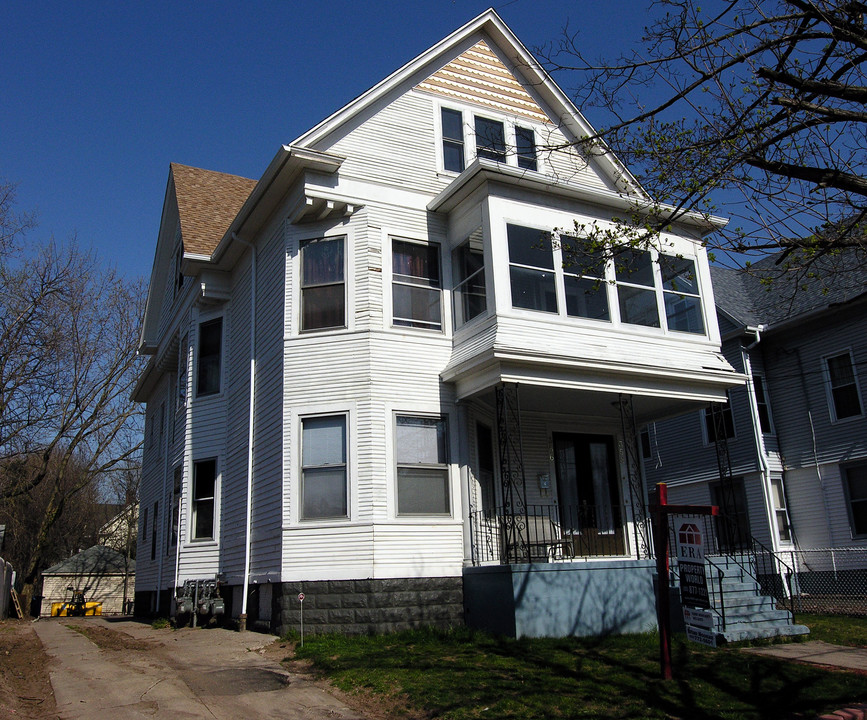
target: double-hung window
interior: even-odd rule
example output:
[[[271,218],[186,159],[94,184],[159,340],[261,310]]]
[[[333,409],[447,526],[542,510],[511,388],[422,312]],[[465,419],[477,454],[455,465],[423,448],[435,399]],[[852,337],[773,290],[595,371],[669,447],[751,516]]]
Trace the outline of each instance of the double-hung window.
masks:
[[[441,115],[442,145],[443,151],[443,166],[445,170],[460,172],[464,170],[464,139],[463,116],[462,112],[448,108],[441,108]]]
[[[851,352],[846,351],[835,355],[824,358],[827,374],[827,379],[833,420],[839,420],[862,415],[862,409],[858,384]]]
[[[506,162],[506,143],[504,122],[479,116],[475,116],[474,120],[476,147],[476,153],[478,157],[486,158],[500,162]]]
[[[763,376],[758,375],[754,375],[752,379],[755,393],[758,417],[760,428],[763,434],[769,434],[773,433],[773,428],[771,420],[770,408],[765,384]]]
[[[487,308],[486,297],[486,286],[482,238],[473,236],[453,251],[452,262],[454,277],[455,320],[457,327],[478,316],[485,313]]]
[[[340,328],[346,327],[345,272],[345,237],[328,237],[303,241],[300,246],[301,280],[301,331]]]
[[[194,462],[193,469],[192,514],[192,540],[214,539],[216,482],[217,478],[217,462],[214,458]]]
[[[568,236],[560,236],[566,303],[566,311],[569,316],[609,321],[610,315],[605,274],[605,260],[602,252],[587,248],[586,243],[579,238]]]
[[[509,224],[507,229],[510,269],[510,282],[512,302],[512,307],[558,313],[551,234],[541,230]]]
[[[848,505],[851,530],[853,536],[867,536],[867,463],[843,468],[843,474]]]
[[[348,517],[347,448],[347,426],[346,415],[339,415],[302,418],[301,479],[301,520]]]
[[[180,340],[178,353],[176,411],[178,411],[186,407],[186,402],[188,387],[188,336],[184,335]]]
[[[444,418],[434,417],[420,417],[397,415],[396,420],[397,502],[398,515],[450,515],[450,507],[447,424]]]
[[[392,288],[393,324],[397,325],[438,330],[442,330],[441,305],[441,281],[439,244],[424,244],[396,239],[392,239]]]
[[[221,382],[222,327],[222,317],[199,324],[199,349],[197,371],[197,395],[201,396],[215,394],[220,392]]]
[[[654,278],[654,271],[651,253],[645,250],[625,249],[617,253],[614,260],[620,316],[621,322],[651,327],[660,327]]]
[[[781,477],[772,477],[770,482],[771,484],[771,491],[778,531],[778,536],[781,542],[790,542],[792,538],[785,494]]]
[[[690,259],[660,254],[659,259],[663,290],[663,297],[668,330],[700,334],[704,334],[704,327],[697,275],[694,261]]]

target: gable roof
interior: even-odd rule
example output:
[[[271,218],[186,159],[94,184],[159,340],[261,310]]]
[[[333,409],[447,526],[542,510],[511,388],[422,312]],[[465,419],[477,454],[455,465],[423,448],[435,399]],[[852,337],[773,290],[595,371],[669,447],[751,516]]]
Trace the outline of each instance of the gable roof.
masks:
[[[171,163],[170,168],[173,177],[184,249],[184,253],[210,257],[258,181],[239,176]]]
[[[711,270],[716,306],[743,326],[773,326],[847,303],[867,294],[867,255],[859,249],[851,248],[836,254],[825,254],[811,261],[808,270],[782,260],[784,253],[778,253],[758,261],[746,269],[735,270],[713,266]]]
[[[43,576],[48,575],[100,575],[121,574],[125,572],[124,556],[115,550],[106,546],[96,545],[52,566],[43,572]],[[129,572],[134,572],[135,566],[135,560],[129,560]]]

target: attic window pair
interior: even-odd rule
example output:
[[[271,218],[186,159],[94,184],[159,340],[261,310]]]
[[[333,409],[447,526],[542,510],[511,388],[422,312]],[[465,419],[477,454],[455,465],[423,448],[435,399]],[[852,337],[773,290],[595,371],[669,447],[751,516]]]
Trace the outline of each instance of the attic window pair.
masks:
[[[465,167],[466,148],[464,117],[464,112],[449,108],[441,108],[441,115],[443,166],[446,171],[461,172]],[[476,156],[507,163],[510,152],[506,136],[506,126],[503,121],[476,115],[473,119],[473,134]],[[516,125],[514,129],[514,144],[512,152],[516,158],[518,167],[531,170],[537,170],[535,134],[533,129]]]

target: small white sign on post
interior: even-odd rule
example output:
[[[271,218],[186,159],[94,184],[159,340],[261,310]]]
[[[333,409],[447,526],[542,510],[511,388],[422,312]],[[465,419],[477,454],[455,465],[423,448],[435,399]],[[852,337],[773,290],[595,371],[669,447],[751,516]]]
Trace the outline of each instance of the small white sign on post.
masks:
[[[303,603],[305,596],[303,592],[298,594],[298,600],[300,604],[300,624],[301,644],[302,648],[304,644],[304,636],[303,613]]]
[[[683,607],[683,616],[686,625],[713,631],[714,625],[713,614],[707,610]]]
[[[716,633],[711,631],[689,625],[687,625],[686,630],[687,638],[691,641],[712,647],[716,647]]]

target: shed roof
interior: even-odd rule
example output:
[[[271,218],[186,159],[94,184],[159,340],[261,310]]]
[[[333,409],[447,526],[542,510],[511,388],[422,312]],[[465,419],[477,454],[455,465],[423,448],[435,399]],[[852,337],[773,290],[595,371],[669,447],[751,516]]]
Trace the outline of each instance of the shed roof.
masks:
[[[43,576],[50,575],[100,575],[123,574],[125,570],[124,556],[116,550],[105,546],[95,545],[63,561],[52,566],[43,572]],[[135,569],[135,561],[130,559],[128,572],[132,573]]]
[[[256,185],[258,181],[234,175],[171,163],[171,170],[174,182],[183,242],[185,252],[201,255],[210,256]]]

